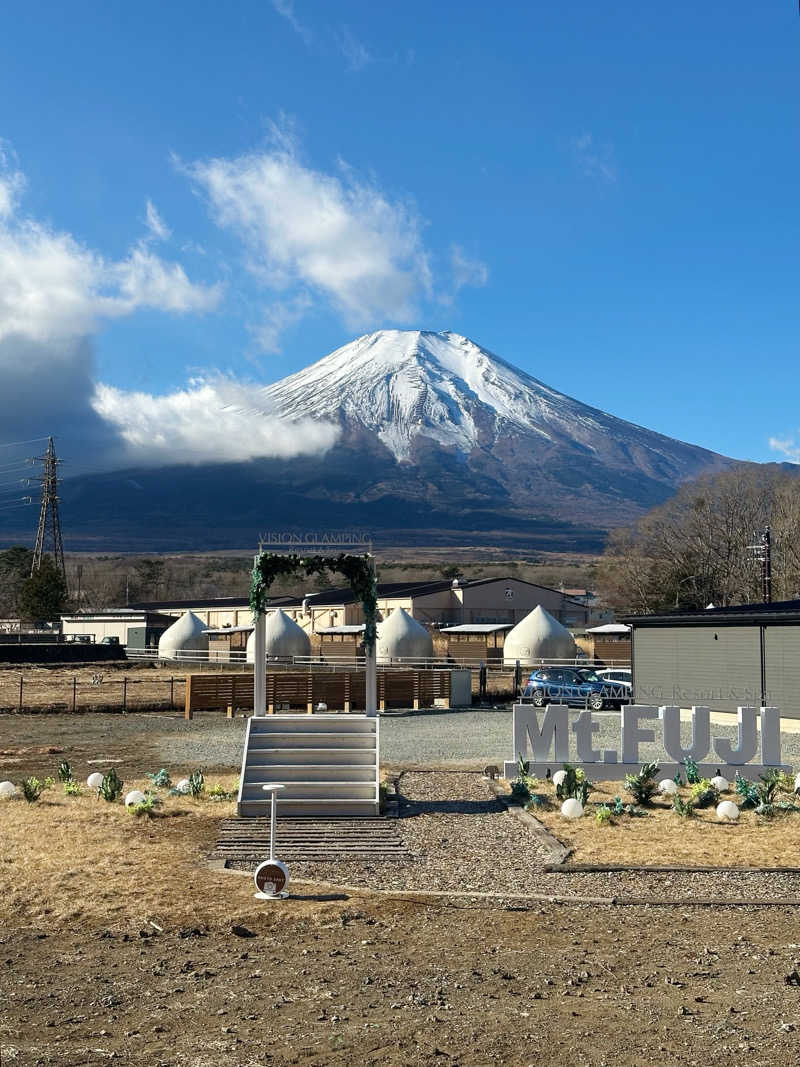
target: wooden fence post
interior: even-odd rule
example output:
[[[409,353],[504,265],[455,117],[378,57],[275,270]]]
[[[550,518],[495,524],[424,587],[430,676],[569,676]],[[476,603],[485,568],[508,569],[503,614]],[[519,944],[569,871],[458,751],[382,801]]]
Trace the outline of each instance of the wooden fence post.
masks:
[[[170,710],[174,709],[174,677],[170,677]]]
[[[191,688],[192,676],[187,674],[185,681],[185,719],[190,721],[193,717],[192,708],[192,699]]]
[[[350,673],[346,671],[344,678],[344,705],[343,709],[345,713],[350,713],[351,709],[351,696],[350,677]]]
[[[122,711],[125,713],[127,712],[127,677],[123,677]]]
[[[73,676],[73,683],[72,706],[72,712],[74,713],[76,710],[76,698],[77,684],[77,680],[75,676]]]
[[[381,711],[385,710],[386,704],[386,672],[385,670],[378,673],[377,682],[378,680],[378,707]]]
[[[314,707],[313,700],[313,673],[309,669],[307,681],[307,714],[313,714]]]
[[[414,710],[418,710],[420,708],[421,688],[421,679],[419,671],[413,671],[413,699],[412,706]]]
[[[22,713],[23,707],[23,685],[24,677],[21,673],[19,683],[19,713]]]

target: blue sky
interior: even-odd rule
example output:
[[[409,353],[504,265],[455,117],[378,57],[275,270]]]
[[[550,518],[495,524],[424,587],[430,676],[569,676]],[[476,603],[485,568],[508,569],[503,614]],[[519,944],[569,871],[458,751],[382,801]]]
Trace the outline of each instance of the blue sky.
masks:
[[[0,399],[0,440],[59,430],[64,448],[113,424],[135,451],[156,422],[193,420],[202,404],[245,395],[242,384],[275,381],[366,331],[391,326],[457,330],[563,392],[643,425],[733,456],[757,460],[800,458],[796,374],[798,338],[798,86],[800,26],[796,4],[730,2],[518,4],[264,0],[260,3],[34,3],[7,6],[0,48],[0,364],[7,385]],[[176,455],[198,443],[183,434]]]

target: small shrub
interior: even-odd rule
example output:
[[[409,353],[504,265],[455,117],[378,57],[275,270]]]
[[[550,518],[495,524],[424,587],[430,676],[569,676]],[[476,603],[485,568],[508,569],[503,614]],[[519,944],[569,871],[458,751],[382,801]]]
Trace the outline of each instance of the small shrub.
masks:
[[[221,784],[217,783],[210,788],[207,794],[209,799],[217,801],[225,801],[236,798],[238,794],[238,787],[229,791],[225,790]],[[385,785],[381,787],[385,790]]]
[[[672,809],[674,813],[683,818],[689,818],[694,815],[695,803],[692,799],[687,800],[683,800],[679,794],[675,794],[673,800]]]
[[[700,776],[696,761],[691,757],[687,757],[685,761],[686,775],[687,784],[692,785],[700,783]]]
[[[59,781],[66,783],[73,780],[73,776],[70,764],[67,760],[62,760],[59,764],[57,773]]]
[[[155,809],[160,803],[158,797],[152,792],[148,792],[145,796],[145,800],[141,801],[137,804],[128,805],[127,811],[137,817],[146,816],[151,816]]]
[[[33,775],[24,779],[21,783],[21,787],[25,800],[29,803],[34,803],[40,798],[43,788],[42,782]]]
[[[51,776],[47,776],[44,780],[43,785],[43,789],[47,790],[53,788],[56,783],[56,779]]]
[[[673,780],[678,787],[682,787],[684,783],[682,775],[680,771],[677,771],[673,778]]]
[[[598,825],[604,826],[612,823],[612,810],[607,805],[603,804],[598,807],[595,813],[595,819]]]
[[[625,810],[625,805],[620,796],[615,796],[613,802],[612,813],[615,815],[620,815],[624,814]]]
[[[122,793],[124,784],[117,774],[113,766],[110,771],[103,777],[102,783],[99,789],[99,795],[108,802],[114,802],[119,798]]]
[[[513,799],[521,803],[527,802],[530,798],[530,793],[524,781],[516,777],[511,783],[511,795]]]
[[[168,788],[172,785],[169,773],[163,768],[155,773],[147,773],[146,777],[150,779],[153,785],[160,788]]]
[[[64,794],[68,796],[78,796],[82,795],[79,783],[71,779],[63,781],[63,786]]]
[[[657,785],[654,779],[659,770],[659,765],[655,761],[642,765],[640,772],[636,775],[628,774],[625,778],[625,790],[631,793],[636,803],[644,805],[648,804],[657,790]]]
[[[576,768],[566,762],[563,766],[565,778],[556,788],[556,795],[559,801],[574,798],[579,800],[582,806],[586,806],[589,793],[593,786],[582,769]]]
[[[192,797],[197,798],[204,791],[205,783],[202,770],[198,769],[189,776],[189,792]]]
[[[761,801],[758,788],[754,783],[748,780],[737,773],[735,781],[735,788],[736,794],[742,799],[741,808],[757,808]]]
[[[541,808],[547,804],[546,798],[542,794],[532,793],[524,806],[526,810]]]
[[[719,803],[720,797],[719,791],[712,785],[709,779],[701,779],[691,787],[691,800],[694,807],[700,809],[715,806]]]

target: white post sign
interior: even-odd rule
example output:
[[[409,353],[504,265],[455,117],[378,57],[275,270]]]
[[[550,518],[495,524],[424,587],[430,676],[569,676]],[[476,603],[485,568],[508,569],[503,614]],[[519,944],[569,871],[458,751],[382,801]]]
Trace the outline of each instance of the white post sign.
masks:
[[[569,706],[551,704],[542,710],[530,704],[515,704],[513,710],[513,734],[514,760],[505,762],[505,778],[516,777],[519,759],[530,761],[530,774],[542,776],[568,762],[582,767],[590,778],[598,780],[623,778],[627,773],[637,773],[641,765],[639,746],[645,743],[659,743],[667,758],[658,760],[662,774],[672,777],[689,758],[696,761],[700,775],[707,778],[719,772],[731,778],[745,767],[750,777],[758,776],[767,768],[791,769],[781,764],[780,713],[776,707],[739,707],[737,717],[738,730],[735,745],[728,737],[711,737],[710,708],[694,706],[691,710],[691,741],[685,746],[680,737],[680,708],[625,704],[620,711],[620,749],[597,749],[594,736],[600,731],[600,723],[590,710],[580,711],[571,723]],[[761,762],[752,762],[759,755],[759,742]]]

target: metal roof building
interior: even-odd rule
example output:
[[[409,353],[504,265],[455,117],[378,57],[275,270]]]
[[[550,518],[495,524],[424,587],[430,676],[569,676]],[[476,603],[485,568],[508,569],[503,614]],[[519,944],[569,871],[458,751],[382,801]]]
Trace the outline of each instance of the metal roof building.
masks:
[[[794,600],[655,615],[627,617],[624,621],[631,626],[633,686],[634,698],[637,703],[688,707],[696,705],[723,711],[734,711],[740,706],[778,706],[785,717],[800,718],[800,600]]]

